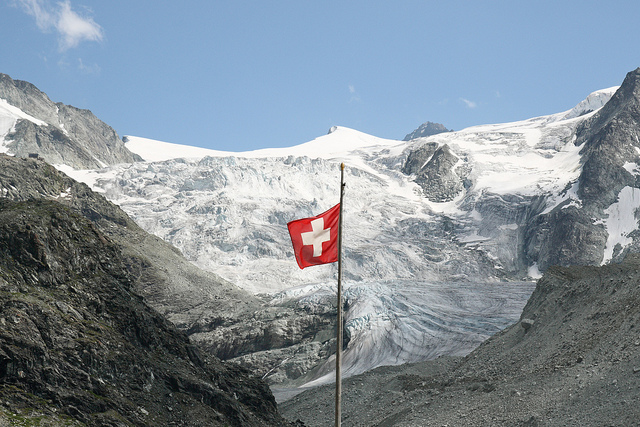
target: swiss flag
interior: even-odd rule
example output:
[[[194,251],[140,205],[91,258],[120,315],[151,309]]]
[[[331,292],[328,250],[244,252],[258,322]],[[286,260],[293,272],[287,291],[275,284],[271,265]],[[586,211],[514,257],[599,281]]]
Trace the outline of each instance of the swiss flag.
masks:
[[[309,266],[331,263],[336,262],[338,258],[337,242],[338,236],[338,229],[340,210],[340,203],[323,213],[314,217],[295,220],[287,223],[292,242],[294,251],[298,265],[302,269]]]

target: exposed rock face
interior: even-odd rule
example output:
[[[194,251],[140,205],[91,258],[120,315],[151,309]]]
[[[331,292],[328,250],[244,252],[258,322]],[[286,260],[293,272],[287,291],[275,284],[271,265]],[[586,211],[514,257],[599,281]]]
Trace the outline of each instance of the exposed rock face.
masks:
[[[53,103],[47,96],[30,83],[12,79],[8,75],[0,74],[0,98],[33,117],[46,123],[42,125],[26,119],[18,119],[13,131],[6,136],[10,153],[20,157],[26,157],[32,153],[38,154],[51,164],[65,164],[78,169],[91,169],[113,164],[138,161],[143,159],[129,151],[113,129],[98,119],[88,110],[83,110],[60,103]]]
[[[534,219],[529,225],[526,238],[527,242],[525,256],[536,261],[543,270],[552,265],[591,265],[620,260],[631,251],[637,251],[638,241],[637,233],[629,236],[634,242],[624,250],[620,247],[608,247],[608,234],[603,223],[616,213],[606,210],[619,201],[623,204],[624,188],[632,195],[640,188],[640,178],[637,173],[637,166],[640,162],[640,142],[638,138],[640,131],[640,68],[627,74],[624,82],[608,103],[593,116],[580,124],[576,130],[576,145],[582,147],[582,170],[577,183],[577,194],[580,200],[579,204],[563,203],[551,211]],[[633,209],[633,206],[620,206],[620,209]]]
[[[579,194],[585,203],[601,208],[606,208],[615,202],[621,189],[626,186],[637,186],[638,179],[629,170],[625,169],[625,164],[632,163],[638,163],[640,144],[639,138],[640,128],[640,68],[627,74],[626,78],[619,89],[608,103],[594,116],[579,126],[576,132],[577,137],[576,142],[577,147],[583,145],[582,151],[583,157],[583,169],[579,182]]]
[[[434,152],[431,158],[417,173],[415,180],[423,189],[425,197],[434,202],[446,202],[451,201],[459,194],[463,187],[461,178],[454,169],[459,159],[450,149],[447,145],[443,145]]]
[[[275,402],[266,384],[236,365],[222,363],[213,357],[205,357],[182,333],[146,304],[133,290],[135,278],[119,248],[90,221],[56,201],[40,200],[15,202],[3,197],[0,201],[0,355],[0,420],[18,416],[73,421],[95,426],[114,425],[215,425],[258,426],[287,424],[277,413]]]
[[[603,250],[607,241],[607,233],[602,225],[594,225],[593,217],[589,215],[587,210],[564,204],[547,214],[536,216],[528,225],[524,239],[525,244],[523,253],[531,260],[535,260],[542,272],[553,265],[599,265],[603,259]]]
[[[486,193],[476,199],[465,200],[461,205],[463,209],[474,212],[482,219],[478,228],[478,234],[482,236],[491,236],[490,243],[486,243],[485,247],[490,248],[490,252],[495,256],[506,273],[525,271],[530,264],[529,260],[521,255],[532,248],[525,248],[524,245],[531,242],[524,238],[524,234],[530,229],[526,226],[545,209],[545,196],[524,196],[517,194],[494,194]]]
[[[225,360],[236,362],[261,376],[272,386],[291,387],[307,382],[314,369],[335,352],[336,334],[336,309],[328,309],[324,312],[308,312],[299,307],[278,305],[264,308],[246,317],[243,322],[220,326],[196,324],[188,331],[192,340],[205,350]],[[349,342],[346,337],[345,345]]]
[[[438,148],[438,144],[434,142],[427,142],[409,153],[405,162],[401,170],[404,174],[411,175],[419,173],[427,163],[431,159]]]
[[[427,121],[421,125],[414,131],[406,135],[403,141],[409,141],[417,138],[426,137],[440,133],[446,132],[450,132],[452,130],[447,129],[444,125]]]
[[[523,311],[519,322],[492,337],[463,359],[442,358],[434,361],[396,367],[379,368],[366,374],[350,378],[343,383],[343,419],[351,425],[425,426],[462,425],[470,427],[492,425],[514,426],[601,425],[635,425],[640,414],[640,396],[637,391],[640,378],[640,336],[636,327],[640,321],[640,256],[631,255],[621,263],[598,267],[552,267],[544,275]],[[331,403],[332,387],[327,386],[303,393],[280,405],[284,414],[292,418],[299,417],[309,426],[330,425],[333,415]]]
[[[463,188],[463,171],[455,169],[459,159],[451,150],[449,146],[445,144],[441,146],[434,142],[427,142],[409,153],[405,162],[401,169],[404,174],[411,175],[415,175],[415,182],[421,186],[424,192],[424,196],[428,199],[434,202],[445,202],[452,201],[460,192]]]

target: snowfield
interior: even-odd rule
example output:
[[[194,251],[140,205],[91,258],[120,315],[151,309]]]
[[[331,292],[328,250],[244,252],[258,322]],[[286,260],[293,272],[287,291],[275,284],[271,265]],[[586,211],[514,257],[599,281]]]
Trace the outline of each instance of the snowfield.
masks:
[[[519,226],[514,220],[495,222],[500,213],[485,218],[475,207],[483,198],[530,197],[545,194],[547,211],[573,197],[576,191],[562,191],[574,184],[580,172],[580,148],[572,144],[577,123],[591,115],[611,97],[616,87],[593,93],[570,111],[513,123],[477,126],[407,142],[382,139],[343,127],[334,127],[328,134],[294,147],[232,153],[185,146],[135,137],[126,137],[126,147],[148,161],[89,171],[64,170],[119,205],[145,229],[172,243],[202,269],[213,271],[252,293],[272,293],[307,284],[330,282],[336,277],[333,266],[322,266],[300,271],[295,263],[286,226],[287,221],[317,214],[336,204],[339,198],[339,163],[345,162],[344,241],[345,276],[348,281],[418,280],[435,282],[451,280],[488,281],[503,277],[502,270],[514,268],[510,264],[516,250],[512,242]],[[458,166],[467,168],[469,185],[452,202],[438,203],[427,200],[412,177],[399,172],[408,152],[426,142],[448,145],[459,159]],[[450,220],[465,226],[444,232],[443,224]],[[492,263],[494,271],[487,271],[486,262]],[[484,259],[479,259],[475,251],[479,251]]]

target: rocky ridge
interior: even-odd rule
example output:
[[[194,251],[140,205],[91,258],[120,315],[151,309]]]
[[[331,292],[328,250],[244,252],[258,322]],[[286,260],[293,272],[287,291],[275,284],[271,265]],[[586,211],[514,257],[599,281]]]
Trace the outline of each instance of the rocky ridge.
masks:
[[[574,196],[567,199],[548,212],[533,217],[524,239],[524,256],[536,262],[543,270],[552,265],[594,265],[623,259],[626,254],[637,252],[640,247],[639,234],[636,227],[625,232],[623,237],[630,240],[624,247],[613,241],[611,233],[605,226],[607,220],[617,213],[608,209],[627,198],[627,193],[632,199],[640,187],[640,178],[637,173],[640,162],[640,141],[638,137],[640,126],[640,68],[628,73],[621,86],[611,99],[594,115],[577,126],[575,145],[581,148],[581,172],[573,190]],[[634,212],[637,207],[632,201],[632,205],[620,205],[618,209],[628,215],[637,216]],[[603,218],[599,222],[593,218]]]
[[[5,74],[0,74],[0,98],[36,119],[32,120],[21,118],[17,119],[6,136],[6,148],[13,156],[26,157],[32,154],[37,154],[51,164],[64,164],[79,169],[91,169],[113,164],[133,162],[143,160],[128,150],[118,136],[114,129],[102,122],[88,110],[84,110],[60,103],[54,103],[42,92],[31,83],[13,79]]]
[[[224,363],[204,354],[170,323],[146,304],[134,291],[135,278],[119,248],[90,221],[59,202],[43,199],[16,202],[5,198],[0,199],[0,373],[0,418],[1,422],[38,423],[68,425],[120,426],[131,425],[214,425],[259,426],[288,424],[279,416],[268,386],[237,365]]]
[[[457,133],[438,134],[427,138],[414,140],[401,170],[422,188],[423,197],[434,203],[454,203],[459,210],[451,216],[456,228],[455,234],[459,240],[488,254],[508,275],[537,274],[554,265],[597,265],[620,260],[628,253],[638,252],[640,246],[636,210],[640,205],[636,200],[640,192],[640,140],[637,133],[640,128],[640,68],[628,73],[621,85],[609,98],[606,94],[608,90],[596,92],[567,113],[520,122],[508,130],[502,130],[500,125],[470,128]],[[511,192],[497,186],[489,190],[480,184],[487,167],[480,158],[488,154],[498,156],[506,152],[510,156],[531,159],[521,164],[520,171],[503,170],[504,188],[528,173],[532,165],[554,157],[567,159],[556,167],[567,169],[565,177],[559,177],[554,185],[564,184],[561,188],[543,190],[544,182],[538,181],[536,191],[519,189]],[[474,144],[482,150],[468,148]],[[503,152],[491,149],[500,146]],[[541,135],[532,137],[532,131]],[[567,168],[573,162],[574,169]]]

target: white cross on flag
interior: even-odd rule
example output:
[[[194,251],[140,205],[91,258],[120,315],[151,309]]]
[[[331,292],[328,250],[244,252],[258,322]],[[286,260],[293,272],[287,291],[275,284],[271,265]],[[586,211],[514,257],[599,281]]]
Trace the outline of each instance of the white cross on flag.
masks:
[[[290,234],[296,259],[299,266],[302,269],[309,266],[336,262],[338,258],[337,244],[338,228],[340,209],[340,204],[338,204],[327,211],[314,217],[306,218],[292,221],[287,224]]]

